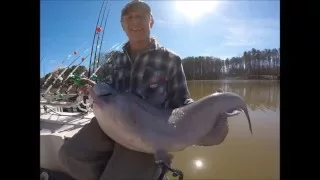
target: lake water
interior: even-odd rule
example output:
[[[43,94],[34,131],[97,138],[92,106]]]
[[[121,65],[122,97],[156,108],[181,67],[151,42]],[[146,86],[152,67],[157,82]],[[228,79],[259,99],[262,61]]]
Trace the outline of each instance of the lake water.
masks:
[[[181,170],[184,172],[184,179],[217,179],[270,180],[275,180],[280,179],[280,86],[279,81],[226,80],[221,81],[189,81],[188,84],[192,98],[198,99],[213,92],[219,88],[239,94],[244,98],[248,105],[252,123],[253,131],[252,136],[249,130],[248,123],[243,113],[235,117],[229,118],[229,133],[225,141],[221,144],[217,146],[207,147],[192,147],[180,152],[174,154],[174,158],[172,166]]]

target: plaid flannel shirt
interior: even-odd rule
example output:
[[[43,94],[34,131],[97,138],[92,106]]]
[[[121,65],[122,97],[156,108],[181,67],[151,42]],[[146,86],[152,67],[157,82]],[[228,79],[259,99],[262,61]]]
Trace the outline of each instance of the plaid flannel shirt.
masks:
[[[188,89],[185,75],[182,64],[181,58],[173,52],[165,48],[160,46],[156,40],[152,39],[150,47],[147,51],[136,56],[136,58],[132,61],[129,56],[128,51],[128,42],[123,47],[123,51],[116,55],[115,55],[101,67],[97,74],[98,78],[98,82],[104,82],[109,84],[119,91],[124,91],[129,90],[155,106],[167,108],[176,108],[193,102],[193,99],[190,98],[190,94]]]

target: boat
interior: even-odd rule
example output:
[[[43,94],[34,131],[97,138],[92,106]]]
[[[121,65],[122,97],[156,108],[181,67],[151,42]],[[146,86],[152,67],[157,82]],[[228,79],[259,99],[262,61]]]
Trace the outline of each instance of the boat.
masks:
[[[71,94],[73,86],[78,87],[83,86],[79,79],[85,77],[95,81],[97,73],[103,64],[111,58],[123,44],[119,43],[112,46],[107,52],[105,57],[100,57],[102,47],[102,43],[106,23],[102,24],[103,21],[106,22],[109,14],[111,4],[107,0],[103,0],[100,11],[96,27],[95,26],[91,51],[88,53],[82,52],[85,54],[79,63],[66,75],[64,75],[80,57],[77,51],[73,51],[71,63],[63,69],[60,69],[60,66],[64,66],[65,58],[61,63],[42,83],[40,93],[40,175],[40,180],[49,180],[50,178],[62,180],[72,180],[72,178],[68,176],[58,157],[59,151],[64,142],[70,138],[75,134],[94,117],[91,106],[92,104],[84,95],[79,92],[75,94]],[[89,59],[89,65],[86,71],[75,73],[76,70],[86,59]],[[66,86],[68,78],[74,83],[61,93],[63,89],[62,86]],[[61,84],[57,87],[56,83],[60,83]],[[88,69],[88,74],[86,76],[85,74]],[[108,6],[109,10],[105,11]],[[99,17],[103,14],[102,18]]]
[[[40,124],[40,170],[42,170],[42,174],[40,176],[46,179],[46,173],[51,172],[57,174],[62,173],[65,177],[67,174],[60,161],[59,162],[58,154],[61,147],[66,140],[70,138],[80,130],[85,124],[89,123],[94,116],[93,112],[68,112],[46,111],[41,107]],[[48,107],[53,109],[58,107],[48,105]]]

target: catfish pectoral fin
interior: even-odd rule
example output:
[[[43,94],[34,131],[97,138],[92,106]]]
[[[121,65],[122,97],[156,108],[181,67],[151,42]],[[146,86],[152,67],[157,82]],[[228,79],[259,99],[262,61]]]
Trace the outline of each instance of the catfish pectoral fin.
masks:
[[[229,131],[228,122],[226,118],[220,117],[216,125],[212,127],[212,129],[203,137],[198,141],[196,145],[199,146],[211,146],[218,145],[222,143],[223,143],[227,136]]]

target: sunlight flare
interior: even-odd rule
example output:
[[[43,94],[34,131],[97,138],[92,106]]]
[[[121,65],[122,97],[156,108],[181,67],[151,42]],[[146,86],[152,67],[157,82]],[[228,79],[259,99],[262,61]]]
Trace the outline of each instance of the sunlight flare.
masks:
[[[204,165],[202,160],[198,159],[197,159],[193,161],[193,166],[197,169],[202,169]]]
[[[190,20],[192,21],[200,19],[202,17],[207,14],[214,12],[217,8],[219,4],[220,1],[175,1],[175,5],[178,11],[179,11],[184,15]]]

